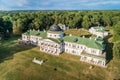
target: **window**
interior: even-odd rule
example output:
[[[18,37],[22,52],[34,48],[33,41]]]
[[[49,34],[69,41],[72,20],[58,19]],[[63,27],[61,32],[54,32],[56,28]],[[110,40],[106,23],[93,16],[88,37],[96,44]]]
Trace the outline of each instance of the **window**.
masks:
[[[74,44],[71,46],[74,48],[76,48],[76,45]]]
[[[72,53],[76,53],[73,49]]]
[[[84,47],[85,50],[87,48],[85,47]],[[81,48],[83,49],[83,47]]]
[[[98,64],[102,64],[102,60],[101,62],[99,59]]]
[[[55,45],[55,49],[56,48],[59,46]]]
[[[38,38],[35,39],[38,40]]]
[[[66,53],[68,50],[69,49],[66,49]]]
[[[66,46],[69,46],[67,45],[69,44],[65,43]]]
[[[82,49],[83,49],[82,45],[81,48]]]
[[[71,44],[68,45],[71,46]]]
[[[90,51],[93,53],[96,53],[96,51],[94,50]]]

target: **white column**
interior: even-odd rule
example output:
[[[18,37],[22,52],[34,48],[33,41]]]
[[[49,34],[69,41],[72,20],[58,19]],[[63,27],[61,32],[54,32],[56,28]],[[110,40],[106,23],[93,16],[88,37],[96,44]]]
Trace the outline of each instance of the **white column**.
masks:
[[[80,60],[83,61],[83,58],[82,55]]]
[[[102,61],[102,66],[105,66],[105,61]]]

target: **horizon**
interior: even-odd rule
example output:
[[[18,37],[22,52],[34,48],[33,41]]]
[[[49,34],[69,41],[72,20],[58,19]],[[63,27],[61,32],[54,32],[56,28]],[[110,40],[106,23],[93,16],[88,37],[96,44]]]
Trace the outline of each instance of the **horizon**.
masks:
[[[47,1],[41,0],[34,0],[36,1],[30,0],[19,0],[15,1],[11,0],[0,0],[0,12],[1,10],[3,11],[7,10],[5,11],[20,10],[120,10],[120,1],[118,0],[105,0],[107,1],[101,0],[78,0],[74,1],[64,0],[59,1],[51,0],[45,0]]]
[[[4,11],[2,12],[7,11],[34,11],[32,12],[37,11],[120,11],[120,10],[115,9],[113,10],[0,10],[1,12]]]

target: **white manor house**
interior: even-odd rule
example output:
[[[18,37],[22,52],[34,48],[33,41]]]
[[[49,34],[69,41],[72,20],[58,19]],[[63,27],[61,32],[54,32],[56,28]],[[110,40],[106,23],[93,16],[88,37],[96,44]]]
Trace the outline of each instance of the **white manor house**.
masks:
[[[53,24],[48,31],[41,31],[29,30],[26,32],[22,34],[22,41],[20,41],[24,44],[30,44],[40,46],[40,51],[43,52],[48,53],[54,55],[59,55],[63,52],[65,52],[69,54],[76,55],[80,56],[80,61],[85,62],[96,65],[104,67],[106,67],[106,57],[105,48],[105,44],[103,39],[99,37],[95,38],[85,38],[84,36],[82,37],[70,35],[66,35],[63,31],[58,25],[54,24]]]
[[[98,27],[91,27],[89,30],[90,33],[94,34],[103,38],[104,37],[108,35],[108,33],[109,32],[105,31],[104,27],[100,26],[96,26]]]

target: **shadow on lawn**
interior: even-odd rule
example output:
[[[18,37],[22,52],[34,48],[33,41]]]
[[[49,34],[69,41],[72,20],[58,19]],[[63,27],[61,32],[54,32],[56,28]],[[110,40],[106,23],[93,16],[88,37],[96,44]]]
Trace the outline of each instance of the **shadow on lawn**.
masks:
[[[19,52],[33,48],[35,47],[33,46],[27,46],[19,45],[17,39],[19,38],[17,37],[13,37],[13,38],[3,41],[0,47],[0,63],[1,63],[6,60],[13,59],[13,55],[17,53],[18,52]]]
[[[106,55],[107,65],[113,58],[113,43],[111,43],[107,40],[113,36],[111,35],[107,35],[109,36],[105,37],[106,45]]]

